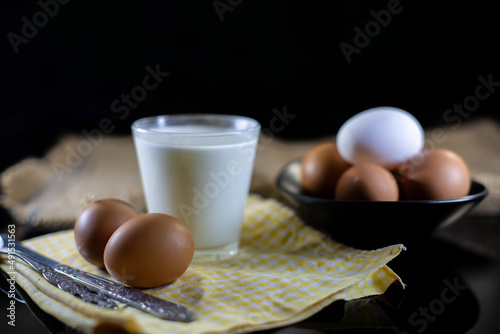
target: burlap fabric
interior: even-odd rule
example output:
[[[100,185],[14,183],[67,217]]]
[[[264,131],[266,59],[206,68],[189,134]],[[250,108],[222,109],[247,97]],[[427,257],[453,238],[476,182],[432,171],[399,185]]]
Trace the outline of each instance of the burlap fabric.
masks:
[[[1,176],[2,195],[0,203],[9,210],[18,222],[34,228],[46,228],[51,231],[60,229],[71,228],[83,205],[94,198],[115,197],[129,202],[141,211],[145,211],[142,187],[132,139],[128,137],[88,138],[82,135],[65,136],[42,158],[29,158],[7,169]],[[440,236],[490,256],[500,257],[500,124],[488,119],[482,119],[471,122],[426,130],[426,148],[441,147],[452,149],[461,155],[467,161],[474,178],[484,183],[490,191],[488,197],[470,213],[469,217],[439,232]],[[294,142],[280,140],[272,136],[261,137],[258,149],[251,191],[266,197],[280,198],[274,183],[277,173],[288,162],[301,156],[319,141],[317,140]],[[479,237],[478,233],[491,242],[477,243],[470,238]]]

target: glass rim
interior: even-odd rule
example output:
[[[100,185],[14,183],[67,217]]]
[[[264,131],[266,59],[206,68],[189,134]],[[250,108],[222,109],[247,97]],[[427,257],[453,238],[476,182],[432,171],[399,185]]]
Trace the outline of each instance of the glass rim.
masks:
[[[204,114],[199,113],[195,114],[169,114],[145,117],[137,119],[132,123],[131,128],[139,133],[165,136],[163,135],[194,137],[225,136],[238,135],[254,131],[260,130],[261,126],[258,121],[250,117],[238,115],[224,114]],[[243,129],[230,128],[226,131],[200,132],[201,133],[193,132],[181,132],[177,131],[173,132],[155,130],[146,125],[156,124],[157,125],[165,124],[165,126],[168,119],[173,120],[179,120],[186,119],[184,120],[215,121],[221,121],[225,120],[227,121],[237,119],[246,121],[249,126]]]

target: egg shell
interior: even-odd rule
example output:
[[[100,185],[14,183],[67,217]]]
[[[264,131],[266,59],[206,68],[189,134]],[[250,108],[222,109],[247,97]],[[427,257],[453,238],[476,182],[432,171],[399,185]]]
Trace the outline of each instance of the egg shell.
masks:
[[[134,287],[149,288],[160,286],[172,282],[182,275],[188,268],[194,256],[194,242],[191,232],[181,221],[170,215],[159,213],[149,213],[139,215],[128,221],[115,231],[107,243],[104,254],[104,260],[107,272],[119,281]]]
[[[409,113],[401,109],[392,107],[378,107],[365,110],[357,114],[346,121],[339,129],[336,139],[339,153],[348,163],[353,164],[364,162],[369,162],[378,164],[389,169],[393,169],[410,158],[414,155],[420,152],[424,144],[424,132],[422,127],[415,117]]]
[[[104,261],[103,256],[105,247],[112,234],[124,223],[138,214],[135,210],[129,203],[118,199],[108,198],[95,201],[87,205],[76,220],[74,228],[75,243],[80,254],[89,262],[101,268],[104,268]]]
[[[353,166],[343,173],[337,184],[335,195],[335,200],[353,200],[386,201],[398,201],[399,195],[398,185],[394,176],[386,169],[378,165],[370,163],[360,163]]]
[[[339,154],[335,142],[325,142],[317,145],[310,149],[303,158],[301,164],[301,184],[304,192],[310,195],[318,197],[330,198],[334,198],[336,184],[342,173],[346,171],[350,166]]]
[[[408,200],[444,200],[457,198],[465,196],[469,193],[471,183],[470,172],[466,163],[460,156],[451,150],[443,149],[435,149],[422,152],[403,164],[398,169],[400,190],[403,199]]]

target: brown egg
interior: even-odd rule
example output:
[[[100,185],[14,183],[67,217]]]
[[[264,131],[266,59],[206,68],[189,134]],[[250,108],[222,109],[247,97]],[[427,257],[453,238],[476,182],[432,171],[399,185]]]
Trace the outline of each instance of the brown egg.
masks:
[[[80,254],[89,262],[103,269],[104,265],[103,255],[106,244],[115,230],[127,221],[137,215],[133,207],[126,202],[118,199],[109,198],[95,201],[86,206],[77,219],[74,228],[75,243]]]
[[[347,170],[350,166],[339,154],[337,148],[336,143],[332,142],[324,142],[313,147],[304,157],[301,164],[301,184],[305,193],[318,197],[333,198],[337,182],[343,172]]]
[[[335,200],[358,200],[381,201],[397,201],[399,196],[398,186],[395,177],[386,169],[378,165],[370,163],[361,163],[353,166],[343,173],[338,181],[335,193]]]
[[[468,195],[471,182],[469,170],[465,162],[459,155],[452,151],[445,149],[434,149],[422,152],[400,166],[398,170],[400,190],[403,199],[410,200],[443,200],[457,198]]]
[[[120,282],[139,288],[150,288],[170,283],[182,275],[191,263],[194,253],[194,242],[191,232],[181,221],[169,215],[158,213],[149,213],[136,216],[116,230],[109,240],[105,249],[104,260],[107,271]]]

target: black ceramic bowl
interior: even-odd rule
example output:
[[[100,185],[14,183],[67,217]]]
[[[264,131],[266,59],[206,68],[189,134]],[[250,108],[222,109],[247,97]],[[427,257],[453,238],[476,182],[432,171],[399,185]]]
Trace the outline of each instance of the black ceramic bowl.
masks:
[[[472,181],[469,195],[455,199],[434,201],[429,200],[413,201],[346,201],[311,197],[303,193],[300,182],[300,158],[288,164],[282,169],[277,178],[277,186],[282,195],[305,223],[325,233],[335,240],[354,247],[368,249],[385,246],[396,243],[409,244],[420,241],[429,236],[438,228],[452,223],[466,214],[487,195],[487,188],[478,182]]]

